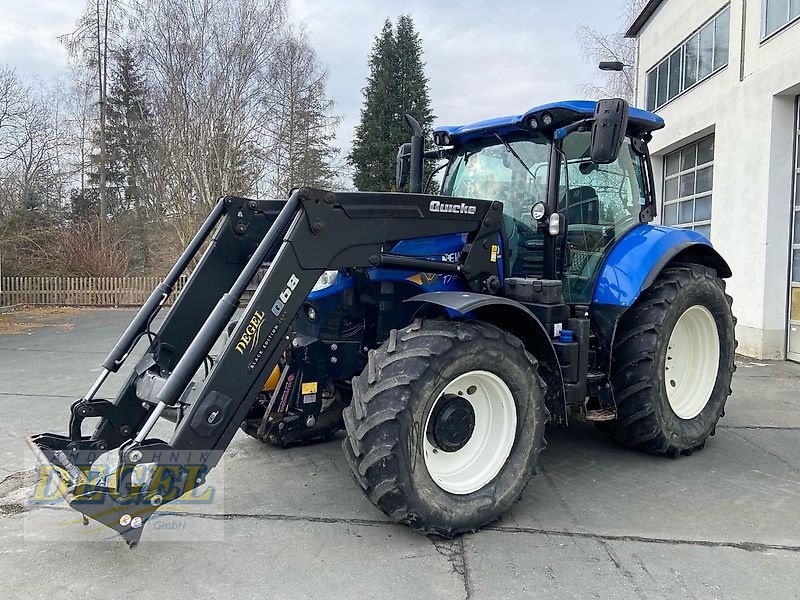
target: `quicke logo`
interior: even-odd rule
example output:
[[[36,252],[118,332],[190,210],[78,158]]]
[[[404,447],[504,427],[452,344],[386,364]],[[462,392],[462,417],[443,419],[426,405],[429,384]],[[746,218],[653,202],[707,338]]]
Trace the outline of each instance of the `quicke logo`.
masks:
[[[477,207],[473,205],[468,205],[463,203],[459,204],[447,204],[435,200],[430,202],[429,209],[431,212],[442,213],[474,215],[477,211]]]

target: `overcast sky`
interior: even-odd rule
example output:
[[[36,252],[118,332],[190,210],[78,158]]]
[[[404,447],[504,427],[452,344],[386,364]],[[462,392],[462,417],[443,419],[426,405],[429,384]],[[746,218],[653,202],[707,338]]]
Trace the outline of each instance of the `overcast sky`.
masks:
[[[579,25],[588,25],[608,33],[620,28],[619,12],[624,0],[462,0],[458,1],[412,0],[393,2],[386,0],[288,0],[291,21],[303,23],[319,56],[329,71],[328,95],[336,102],[336,113],[343,117],[336,141],[347,153],[353,129],[358,121],[367,69],[367,54],[386,17],[394,20],[402,12],[411,14],[422,37],[433,108],[437,124],[456,124],[522,112],[539,103],[579,96],[578,86],[592,79],[597,69],[583,61],[574,34]],[[67,56],[55,37],[72,30],[86,0],[0,0],[0,62],[13,66],[23,76],[51,77],[66,69]]]

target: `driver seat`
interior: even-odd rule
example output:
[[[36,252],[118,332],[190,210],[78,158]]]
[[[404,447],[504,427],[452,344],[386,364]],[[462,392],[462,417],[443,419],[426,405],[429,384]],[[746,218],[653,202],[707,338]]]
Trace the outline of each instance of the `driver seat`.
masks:
[[[568,224],[598,225],[600,221],[600,205],[597,191],[592,186],[581,186],[570,190],[566,194],[562,195],[559,205],[559,212],[563,211],[568,207],[566,213]]]

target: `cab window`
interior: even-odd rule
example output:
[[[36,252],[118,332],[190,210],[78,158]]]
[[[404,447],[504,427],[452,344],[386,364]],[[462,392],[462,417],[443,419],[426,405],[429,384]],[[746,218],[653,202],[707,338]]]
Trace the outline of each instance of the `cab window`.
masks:
[[[617,160],[609,165],[594,164],[589,157],[591,138],[590,132],[576,132],[566,137],[563,148],[568,168],[561,167],[559,198],[559,212],[566,216],[568,227],[565,247],[563,236],[558,243],[567,250],[560,255],[560,265],[563,276],[565,300],[570,303],[586,303],[590,302],[595,280],[606,254],[620,237],[639,223],[639,215],[646,200],[645,183],[642,158],[633,148],[630,139],[626,138]]]
[[[505,136],[501,139],[491,138],[481,144],[477,144],[461,149],[448,170],[443,192],[446,196],[500,200],[503,204],[509,272],[516,276],[541,276],[543,269],[543,235],[530,216],[531,207],[537,202],[546,200],[548,177],[548,164],[551,148],[550,141],[543,136]]]

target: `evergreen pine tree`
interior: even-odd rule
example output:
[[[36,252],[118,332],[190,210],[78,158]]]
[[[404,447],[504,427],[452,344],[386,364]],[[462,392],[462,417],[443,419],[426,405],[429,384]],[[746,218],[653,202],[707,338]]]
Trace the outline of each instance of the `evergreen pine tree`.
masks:
[[[117,55],[108,102],[109,132],[109,145],[114,175],[121,187],[118,193],[120,211],[138,211],[145,209],[146,197],[148,189],[148,154],[152,147],[152,137],[153,133],[152,114],[144,78],[129,48],[123,48]]]
[[[395,58],[397,65],[395,84],[397,88],[396,97],[399,103],[398,112],[400,120],[404,123],[403,116],[406,112],[415,117],[427,133],[435,117],[431,111],[428,89],[428,79],[424,72],[424,64],[422,60],[422,42],[414,27],[413,21],[409,15],[401,15],[397,20],[395,39]],[[408,128],[405,132],[408,138]]]
[[[107,104],[107,170],[106,174],[109,203],[108,210],[112,217],[124,219],[131,230],[133,247],[132,259],[134,268],[148,269],[148,246],[147,237],[149,216],[148,205],[150,185],[148,159],[152,151],[153,135],[152,112],[150,108],[145,80],[129,48],[123,48],[114,55],[115,63],[111,78]],[[90,173],[90,183],[96,183],[99,178],[98,172]]]
[[[353,147],[348,158],[355,170],[354,181],[357,189],[364,191],[382,191],[394,189],[395,171],[395,160],[398,146],[410,139],[410,132],[404,120],[404,114],[408,113],[417,118],[427,133],[434,118],[430,105],[428,90],[428,80],[424,73],[424,64],[422,60],[422,43],[410,16],[403,15],[398,18],[396,29],[387,18],[380,34],[376,38],[370,57],[370,74],[363,92],[365,100],[361,113],[361,120],[355,131]]]

